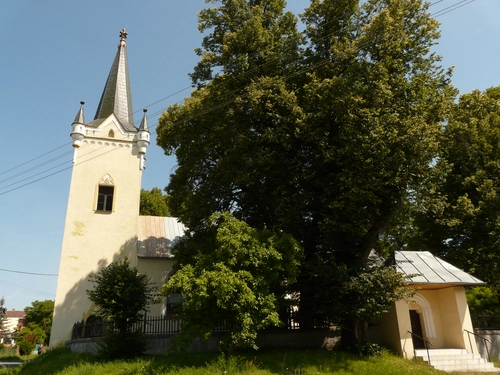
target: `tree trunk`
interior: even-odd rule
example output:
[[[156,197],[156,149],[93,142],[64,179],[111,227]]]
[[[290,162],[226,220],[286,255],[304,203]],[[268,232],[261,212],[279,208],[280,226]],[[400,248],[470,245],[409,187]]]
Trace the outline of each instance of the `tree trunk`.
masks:
[[[341,330],[341,347],[346,350],[356,344],[363,344],[368,342],[368,335],[367,330],[368,326],[367,322],[359,320],[349,320],[344,322],[343,327]]]

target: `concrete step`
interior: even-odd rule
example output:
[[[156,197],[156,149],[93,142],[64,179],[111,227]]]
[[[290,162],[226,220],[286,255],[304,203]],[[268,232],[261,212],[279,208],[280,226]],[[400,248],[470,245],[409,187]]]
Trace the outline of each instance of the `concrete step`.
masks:
[[[415,351],[415,358],[429,363],[429,356],[430,358],[430,365],[439,370],[450,372],[455,371],[460,371],[464,372],[468,371],[485,372],[500,372],[500,368],[495,368],[493,364],[488,362],[478,354],[467,353],[466,349],[428,349],[430,351],[419,349]]]
[[[477,361],[475,360],[485,361],[484,357],[483,359],[479,354],[472,354],[452,355],[430,355],[431,361],[440,360],[466,360]],[[423,355],[425,356],[416,356],[416,359],[427,361],[428,359],[427,355]]]
[[[455,349],[451,348],[453,349],[419,349],[415,350],[415,354],[416,356],[427,355],[428,352],[431,356],[438,355],[451,355],[464,354],[468,354],[467,350],[465,349]]]
[[[465,372],[469,371],[480,372],[500,372],[500,368],[496,368],[492,363],[481,363],[483,364],[469,365],[446,365],[436,366],[432,365],[435,369],[448,372]]]

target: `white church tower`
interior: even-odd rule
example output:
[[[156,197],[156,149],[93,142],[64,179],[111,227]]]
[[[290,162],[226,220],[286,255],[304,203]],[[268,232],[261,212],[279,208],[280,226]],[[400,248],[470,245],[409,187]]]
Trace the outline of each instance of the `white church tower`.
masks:
[[[127,32],[124,28],[120,34],[120,41],[94,120],[85,123],[83,102],[73,123],[71,135],[74,149],[73,166],[60,262],[50,347],[70,339],[73,324],[87,317],[92,312],[93,307],[86,294],[86,290],[92,288],[92,284],[88,282],[88,275],[124,256],[129,257],[133,266],[137,261],[137,233],[138,229],[141,180],[146,150],[150,142],[150,136],[145,112],[139,128],[134,126],[126,47]]]

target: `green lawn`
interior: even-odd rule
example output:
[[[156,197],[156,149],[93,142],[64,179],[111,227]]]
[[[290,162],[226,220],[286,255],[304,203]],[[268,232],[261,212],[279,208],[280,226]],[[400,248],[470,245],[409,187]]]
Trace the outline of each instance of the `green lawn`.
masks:
[[[227,361],[217,353],[204,353],[172,354],[161,356],[148,356],[130,361],[102,361],[98,356],[87,354],[75,354],[64,348],[57,348],[30,360],[21,367],[8,369],[0,369],[0,375],[50,375],[62,374],[67,375],[161,375],[165,374],[198,375],[216,374],[225,375],[237,374],[248,375],[269,375],[273,374],[288,375],[349,374],[392,375],[419,374],[446,374],[431,368],[423,363],[406,360],[400,357],[385,352],[379,357],[368,358],[358,357],[348,353],[338,351],[330,352],[322,350],[295,350],[291,349],[265,350],[238,353]]]

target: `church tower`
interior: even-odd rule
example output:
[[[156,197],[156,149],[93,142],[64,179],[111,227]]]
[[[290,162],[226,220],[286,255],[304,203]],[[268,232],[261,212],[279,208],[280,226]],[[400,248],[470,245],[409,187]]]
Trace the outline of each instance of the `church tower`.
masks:
[[[127,32],[124,28],[120,34],[120,42],[93,121],[85,122],[83,101],[72,126],[71,136],[74,149],[73,164],[56,295],[53,325],[50,345],[53,346],[70,339],[73,323],[87,318],[94,308],[86,296],[86,290],[93,288],[88,279],[89,275],[116,260],[128,256],[133,265],[137,260],[137,236],[141,182],[146,150],[150,142],[150,135],[145,111],[139,129],[134,126],[126,47]]]

